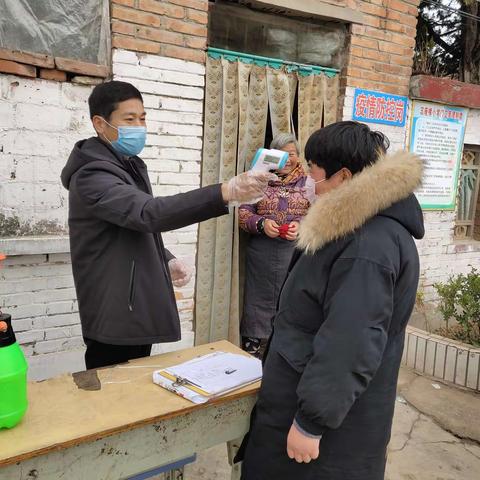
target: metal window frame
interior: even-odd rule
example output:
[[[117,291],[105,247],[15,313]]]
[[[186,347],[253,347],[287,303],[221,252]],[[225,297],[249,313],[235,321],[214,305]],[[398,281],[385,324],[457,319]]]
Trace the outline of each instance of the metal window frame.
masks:
[[[480,145],[473,145],[467,144],[463,146],[462,158],[466,150],[467,151],[473,151],[476,156],[476,163],[465,168],[462,163],[460,166],[460,171],[465,170],[477,170],[477,178],[472,198],[473,198],[474,212],[471,220],[461,220],[455,219],[455,224],[454,237],[458,240],[477,240],[474,233],[475,229],[475,221],[477,212],[480,190]],[[457,227],[467,227],[467,234],[464,236],[460,236],[456,234]],[[463,177],[459,174],[459,183]],[[458,214],[458,199],[457,202],[457,208],[456,217]],[[459,185],[458,192],[461,190]]]

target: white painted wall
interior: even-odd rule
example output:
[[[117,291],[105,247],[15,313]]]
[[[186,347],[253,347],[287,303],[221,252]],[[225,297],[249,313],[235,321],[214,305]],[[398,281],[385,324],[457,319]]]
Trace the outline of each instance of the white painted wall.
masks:
[[[14,238],[0,240],[0,250],[11,254],[0,271],[0,307],[13,315],[18,340],[28,357],[31,378],[42,379],[63,372],[83,369],[83,347],[69,254],[67,234],[67,192],[60,184],[59,176],[74,143],[95,134],[89,120],[87,101],[91,87],[4,75],[0,75],[0,213],[10,218],[15,216],[23,226],[26,233],[42,232],[45,227],[58,236],[18,241]],[[143,93],[147,112],[148,132],[147,146],[141,156],[147,162],[155,196],[163,196],[187,191],[200,186],[204,82],[205,66],[196,63],[144,54],[116,50],[112,53],[114,78],[131,82]],[[176,292],[182,327],[182,342],[154,346],[155,353],[193,345],[194,279],[190,284]],[[197,225],[164,234],[165,243],[172,253],[194,267],[196,254]]]
[[[26,233],[36,232],[65,233],[67,225],[67,193],[61,185],[59,178],[60,172],[75,141],[93,134],[88,115],[87,100],[91,87],[36,79],[30,79],[7,75],[0,75],[0,213],[9,218],[16,217],[21,224]]]

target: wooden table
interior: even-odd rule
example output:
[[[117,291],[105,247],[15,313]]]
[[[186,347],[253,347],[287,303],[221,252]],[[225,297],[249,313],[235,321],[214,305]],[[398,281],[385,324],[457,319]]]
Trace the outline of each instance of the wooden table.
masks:
[[[112,480],[123,479],[187,457],[217,444],[237,440],[248,430],[250,412],[256,399],[259,382],[203,405],[196,405],[153,384],[152,371],[216,350],[243,353],[239,349],[225,340],[214,343],[166,354],[136,360],[114,367],[61,376],[42,382],[29,383],[29,408],[23,421],[12,430],[0,430],[0,480],[77,480]],[[238,477],[238,471],[233,469],[232,478]]]

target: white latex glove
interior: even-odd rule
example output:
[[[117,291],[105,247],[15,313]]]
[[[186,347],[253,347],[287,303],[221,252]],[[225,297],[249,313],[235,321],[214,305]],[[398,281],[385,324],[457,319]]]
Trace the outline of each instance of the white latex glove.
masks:
[[[177,258],[172,258],[168,263],[173,285],[176,287],[182,287],[189,283],[193,272],[191,268],[181,260]]]
[[[261,200],[268,185],[269,181],[273,181],[278,178],[276,175],[268,172],[256,171],[249,170],[230,179],[229,181],[222,184],[222,192],[224,200],[232,206],[237,206],[241,204],[251,204],[256,203]]]

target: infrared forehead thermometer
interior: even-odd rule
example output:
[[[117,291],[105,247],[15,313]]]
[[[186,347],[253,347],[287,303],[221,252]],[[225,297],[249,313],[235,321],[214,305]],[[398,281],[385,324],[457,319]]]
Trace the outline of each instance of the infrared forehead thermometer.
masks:
[[[251,170],[256,171],[263,171],[267,172],[269,171],[280,170],[284,168],[287,162],[289,156],[288,152],[280,150],[260,148],[257,151],[252,161]]]

